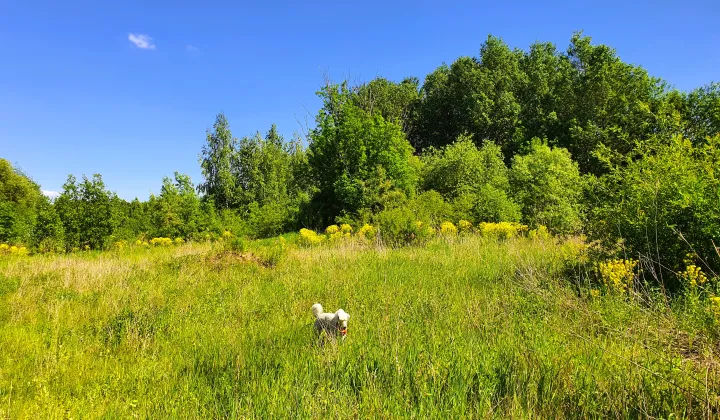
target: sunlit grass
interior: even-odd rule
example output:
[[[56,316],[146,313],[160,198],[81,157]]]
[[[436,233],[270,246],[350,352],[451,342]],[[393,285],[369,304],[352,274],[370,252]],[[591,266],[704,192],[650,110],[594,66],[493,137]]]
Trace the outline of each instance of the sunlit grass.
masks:
[[[660,416],[697,417],[717,415],[719,384],[715,342],[667,305],[639,305],[625,295],[609,294],[591,297],[588,286],[575,284],[576,246],[543,239],[515,238],[502,242],[487,238],[461,236],[435,239],[423,247],[391,249],[353,242],[341,242],[301,249],[292,245],[297,237],[253,243],[245,253],[258,252],[259,258],[223,252],[219,245],[187,244],[175,247],[126,249],[114,252],[1,259],[0,272],[0,416],[15,417],[301,417],[534,417]],[[343,308],[351,315],[346,342],[318,347],[312,332],[311,304],[321,302],[327,311]],[[282,255],[266,265],[261,254],[283,246]]]

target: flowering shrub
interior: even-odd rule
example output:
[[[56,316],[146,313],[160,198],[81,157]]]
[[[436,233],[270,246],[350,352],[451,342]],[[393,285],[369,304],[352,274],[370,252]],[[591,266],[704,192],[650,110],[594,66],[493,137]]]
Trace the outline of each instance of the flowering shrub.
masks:
[[[472,223],[466,220],[459,220],[458,225],[460,232],[466,233],[471,232],[472,228]]]
[[[559,255],[563,262],[572,266],[582,265],[588,263],[590,258],[590,246],[583,235],[572,237],[564,241],[560,247]]]
[[[340,228],[336,225],[330,225],[325,229],[325,233],[328,235],[333,235],[338,233],[339,231],[340,233]]]
[[[300,236],[298,243],[309,246],[320,244],[322,241],[323,237],[319,235],[314,231],[304,228],[299,230]]]
[[[614,259],[599,263],[597,267],[600,277],[603,283],[608,289],[624,293],[626,291],[631,287],[634,277],[634,271],[637,264],[637,261],[630,259]]]
[[[4,244],[0,244],[0,255],[9,255],[24,256],[28,255],[28,251],[26,247],[22,246],[12,246],[2,243]]]
[[[543,225],[538,225],[537,228],[530,230],[528,233],[529,238],[534,239],[540,239],[542,240],[551,238],[551,235],[547,228]]]
[[[118,241],[114,242],[113,247],[118,250],[121,250],[127,247],[127,241],[123,240]]]
[[[708,280],[707,276],[703,273],[701,268],[693,264],[686,266],[685,271],[679,272],[678,275],[690,288],[694,288],[698,286],[703,286]]]
[[[489,237],[493,237],[503,239],[511,238],[520,234],[528,229],[527,225],[511,222],[502,222],[498,223],[480,223],[479,228],[481,235]]]
[[[457,234],[458,230],[457,228],[452,222],[446,221],[447,222],[442,222],[440,226],[440,233],[444,235],[453,235]]]
[[[711,310],[715,316],[716,320],[720,323],[720,297],[714,296],[715,297],[710,297],[710,308]]]
[[[374,227],[372,225],[366,224],[359,229],[359,230],[357,234],[359,237],[365,239],[370,240],[374,239],[376,235],[376,231]]]
[[[692,288],[705,285],[708,281],[707,276],[703,272],[701,268],[694,264],[695,255],[691,253],[686,255],[686,257],[684,260],[686,266],[685,270],[677,273],[678,277],[683,280],[684,284]]]
[[[353,230],[352,226],[346,223],[340,226],[340,231],[344,234],[350,234],[354,231]]]
[[[175,245],[180,245],[184,243],[185,242],[183,238],[177,237],[174,241]]]
[[[169,246],[173,244],[173,240],[169,238],[159,237],[158,238],[154,238],[149,242],[154,246]]]

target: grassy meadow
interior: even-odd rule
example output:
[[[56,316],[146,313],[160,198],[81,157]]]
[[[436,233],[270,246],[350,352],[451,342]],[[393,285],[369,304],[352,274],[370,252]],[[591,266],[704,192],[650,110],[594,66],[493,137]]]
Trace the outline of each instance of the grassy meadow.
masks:
[[[0,418],[161,418],[325,418],[412,417],[425,418],[490,417],[505,418],[646,417],[711,418],[719,415],[720,376],[717,335],[702,327],[693,312],[661,299],[630,299],[626,294],[590,293],[592,287],[578,280],[590,264],[584,262],[581,243],[575,239],[565,240],[516,238],[500,241],[473,236],[450,239],[436,238],[425,245],[394,249],[355,243],[301,247],[277,239],[254,243],[243,253],[228,250],[220,244],[186,244],[173,247],[0,258]],[[346,341],[318,346],[312,328],[311,304],[321,302],[327,312],[343,307],[351,317]]]

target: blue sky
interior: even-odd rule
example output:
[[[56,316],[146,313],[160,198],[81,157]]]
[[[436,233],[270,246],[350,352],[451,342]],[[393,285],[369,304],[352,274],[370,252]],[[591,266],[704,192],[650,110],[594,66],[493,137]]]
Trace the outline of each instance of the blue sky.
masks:
[[[720,1],[663,1],[543,2],[535,1],[495,2],[372,2],[195,2],[14,1],[0,0],[0,156],[19,166],[47,191],[59,191],[68,174],[102,174],[107,186],[125,199],[145,198],[159,190],[162,178],[178,171],[189,174],[196,183],[200,180],[198,158],[207,130],[220,110],[226,112],[236,138],[267,130],[273,122],[287,138],[300,129],[298,120],[311,122],[320,103],[314,95],[327,71],[333,79],[368,80],[378,75],[397,80],[410,75],[421,78],[441,64],[463,55],[475,55],[489,33],[501,37],[512,47],[526,48],[534,41],[552,41],[564,51],[574,30],[582,30],[596,42],[613,46],[624,60],[640,65],[684,91],[720,78]]]

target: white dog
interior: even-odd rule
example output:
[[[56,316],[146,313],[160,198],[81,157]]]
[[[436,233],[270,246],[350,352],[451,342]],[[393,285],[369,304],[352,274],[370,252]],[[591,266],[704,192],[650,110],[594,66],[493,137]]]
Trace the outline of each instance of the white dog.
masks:
[[[328,336],[335,337],[340,334],[344,340],[347,333],[347,323],[350,317],[351,316],[342,309],[340,309],[334,313],[324,313],[321,304],[317,303],[312,306],[312,312],[316,319],[314,324],[316,332],[319,334],[324,331]]]

